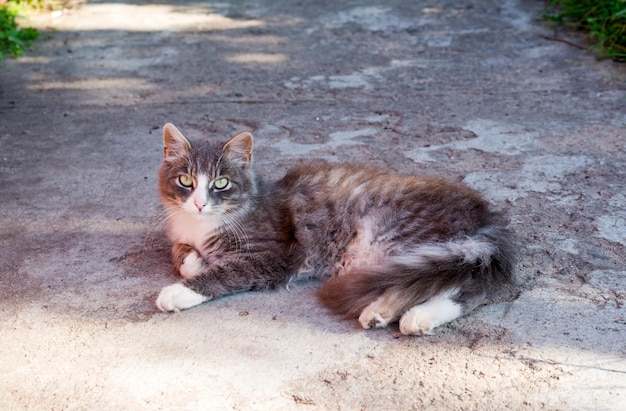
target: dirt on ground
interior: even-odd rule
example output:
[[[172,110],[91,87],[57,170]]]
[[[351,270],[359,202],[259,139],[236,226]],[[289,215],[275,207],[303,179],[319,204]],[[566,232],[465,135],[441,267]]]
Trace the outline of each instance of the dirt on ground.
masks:
[[[584,35],[549,28],[542,20],[543,0],[344,1],[227,0],[216,2],[88,2],[81,7],[30,19],[43,35],[36,45],[19,59],[0,62],[0,404],[2,409],[207,409],[398,410],[402,409],[517,410],[626,410],[626,65],[597,58],[567,43],[585,44]],[[156,184],[156,172],[162,157],[162,125],[173,121],[190,139],[225,139],[245,130],[255,134],[257,173],[275,179],[301,157],[374,164],[402,172],[439,176],[468,183],[509,216],[518,246],[517,283],[469,315],[438,329],[432,337],[406,337],[395,327],[371,331],[330,314],[316,301],[314,282],[274,291],[239,294],[175,314],[160,313],[153,302],[161,288],[179,280],[170,263]]]

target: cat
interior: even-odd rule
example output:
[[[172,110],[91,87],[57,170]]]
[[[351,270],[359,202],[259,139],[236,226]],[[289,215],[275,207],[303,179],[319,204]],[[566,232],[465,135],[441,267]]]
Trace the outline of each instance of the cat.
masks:
[[[161,311],[179,311],[222,296],[245,291],[275,288],[299,276],[311,276],[324,281],[318,295],[322,302],[336,313],[357,319],[363,328],[379,328],[398,321],[400,333],[407,335],[431,334],[435,328],[466,314],[482,304],[490,293],[513,281],[514,251],[510,233],[502,216],[492,210],[479,194],[468,187],[439,179],[400,175],[388,169],[349,164],[337,164],[318,160],[302,161],[277,182],[268,182],[256,177],[252,168],[253,136],[246,131],[223,143],[206,141],[192,145],[175,126],[168,123],[163,129],[164,158],[159,171],[159,189],[166,216],[167,234],[172,243],[173,264],[183,278],[182,282],[164,287],[155,303]]]

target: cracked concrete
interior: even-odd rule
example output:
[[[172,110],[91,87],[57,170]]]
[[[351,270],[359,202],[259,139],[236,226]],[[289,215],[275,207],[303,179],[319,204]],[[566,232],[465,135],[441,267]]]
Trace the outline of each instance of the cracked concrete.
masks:
[[[216,2],[90,2],[57,18],[42,15],[32,21],[45,35],[22,59],[0,62],[0,402],[5,409],[577,409],[626,409],[626,196],[626,86],[625,67],[540,36],[554,33],[540,21],[543,2],[511,0],[310,2],[233,0]],[[314,298],[315,283],[303,283],[286,290],[233,295],[172,316],[158,312],[153,304],[160,288],[177,280],[169,261],[156,188],[156,173],[162,154],[160,126],[173,121],[189,138],[226,138],[244,130],[255,134],[257,172],[274,179],[299,158],[313,157],[370,163],[408,173],[428,174],[467,182],[508,213],[519,243],[518,285],[429,337],[402,337],[395,326],[371,332],[330,315]],[[558,34],[582,43],[576,33]]]

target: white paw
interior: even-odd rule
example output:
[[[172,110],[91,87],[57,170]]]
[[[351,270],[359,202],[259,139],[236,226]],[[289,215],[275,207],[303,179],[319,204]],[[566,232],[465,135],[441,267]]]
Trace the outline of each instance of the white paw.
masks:
[[[401,333],[405,335],[432,335],[434,328],[451,321],[461,316],[463,314],[461,305],[451,300],[449,297],[457,292],[454,290],[450,292],[440,294],[422,304],[413,307],[402,316],[399,323]]]
[[[400,332],[405,335],[433,335],[433,329],[438,325],[434,318],[416,307],[414,307],[401,317],[399,324]]]
[[[200,274],[202,270],[203,260],[196,251],[192,251],[185,257],[179,271],[182,277],[187,279],[192,278]]]
[[[375,306],[373,307],[374,303],[366,307],[362,312],[359,317],[359,321],[364,329],[375,328],[381,328],[386,327],[390,322],[394,318],[390,316],[386,317],[382,314],[377,311]]]
[[[200,304],[208,300],[210,298],[197,293],[181,284],[177,283],[163,288],[160,293],[156,301],[156,305],[160,310],[165,312],[169,311],[173,311],[177,312]]]

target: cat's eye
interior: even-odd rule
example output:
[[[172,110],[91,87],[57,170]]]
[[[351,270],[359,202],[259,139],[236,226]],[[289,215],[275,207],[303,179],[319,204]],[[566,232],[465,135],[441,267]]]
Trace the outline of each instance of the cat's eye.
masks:
[[[229,179],[224,177],[216,179],[213,183],[213,188],[217,190],[221,190],[226,189],[229,184]]]
[[[193,180],[190,176],[186,175],[181,175],[178,177],[178,181],[181,186],[187,188],[191,187],[193,184]]]

